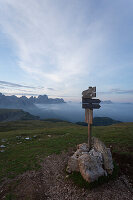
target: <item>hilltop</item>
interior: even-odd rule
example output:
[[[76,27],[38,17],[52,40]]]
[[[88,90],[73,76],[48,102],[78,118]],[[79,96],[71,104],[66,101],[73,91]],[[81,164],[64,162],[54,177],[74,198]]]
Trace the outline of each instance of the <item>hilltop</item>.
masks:
[[[107,117],[94,117],[93,120],[93,125],[96,126],[108,126],[109,125],[121,123],[121,121],[115,120],[111,118]],[[84,126],[88,126],[89,125],[85,122],[77,122],[76,124]]]
[[[37,116],[31,115],[30,113],[26,112],[22,111],[24,110],[18,109],[0,109],[0,122],[10,121],[23,120],[36,120],[40,118]]]
[[[35,116],[33,115],[28,112],[26,112],[21,109],[0,109],[0,122],[6,121],[10,121],[25,120],[36,120],[41,118],[37,116]],[[114,120],[108,117],[94,117],[93,120],[93,125],[96,126],[106,126],[114,124],[121,123],[120,121]],[[42,120],[45,120],[43,121],[56,122],[68,122],[70,121],[65,121],[61,119],[51,118],[46,118]],[[76,124],[84,126],[88,126],[89,125],[85,122],[76,122]]]
[[[95,188],[91,190],[77,187],[73,181],[66,175],[65,170],[68,160],[73,151],[76,147],[76,145],[87,141],[87,127],[82,126],[71,123],[61,121],[52,121],[54,122],[35,120],[33,121],[26,121],[4,122],[0,123],[0,183],[0,200],[4,197],[7,199],[15,199],[19,200],[32,199],[50,199],[72,199],[95,199],[99,196],[101,200],[100,194],[102,193],[102,199],[107,198],[110,200],[115,198],[123,200],[128,199],[132,199],[128,182],[124,183],[124,181],[133,181],[133,174],[132,170],[133,158],[133,123],[122,123],[109,126],[92,127],[92,135],[97,137],[105,143],[107,147],[111,147],[113,155],[113,158],[119,168],[119,176],[116,181],[114,179],[108,183],[101,185],[96,189]],[[122,190],[122,196],[120,195]]]

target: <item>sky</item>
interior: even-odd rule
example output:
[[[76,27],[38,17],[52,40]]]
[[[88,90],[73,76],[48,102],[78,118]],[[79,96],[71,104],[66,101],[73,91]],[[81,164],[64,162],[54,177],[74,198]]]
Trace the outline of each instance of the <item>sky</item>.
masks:
[[[18,0],[0,0],[0,92],[6,95],[24,95],[28,96],[35,95],[46,94],[50,97],[61,97],[66,100],[81,101],[81,92],[91,86],[97,86],[97,98],[104,100],[111,100],[117,102],[133,102],[133,11],[133,0],[113,0],[109,1],[105,0]]]

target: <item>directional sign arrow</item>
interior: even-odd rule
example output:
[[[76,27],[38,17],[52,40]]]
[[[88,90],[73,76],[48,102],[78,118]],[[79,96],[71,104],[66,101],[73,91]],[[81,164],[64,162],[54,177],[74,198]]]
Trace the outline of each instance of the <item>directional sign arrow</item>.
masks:
[[[83,108],[87,109],[85,108],[92,109],[99,109],[101,106],[98,104],[91,104],[87,103],[85,104],[86,103],[82,104],[82,108]]]
[[[82,103],[95,103],[93,104],[98,103],[102,102],[98,99],[94,99],[86,98],[82,97]]]

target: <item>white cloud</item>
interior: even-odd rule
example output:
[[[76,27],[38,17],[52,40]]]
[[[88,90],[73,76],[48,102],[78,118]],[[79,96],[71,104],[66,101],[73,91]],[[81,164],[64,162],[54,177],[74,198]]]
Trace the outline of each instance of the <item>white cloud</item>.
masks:
[[[123,66],[126,66],[123,61],[124,49],[122,54],[121,52],[122,48],[119,48],[119,43],[123,44],[125,35],[122,31],[123,24],[128,18],[128,14],[125,10],[125,4],[119,0],[116,5],[116,1],[107,2],[103,0],[97,5],[97,1],[85,0],[34,0],[0,0],[0,22],[2,31],[14,42],[14,46],[18,59],[18,66],[24,71],[29,74],[29,78],[35,79],[38,85],[45,85],[46,88],[53,88],[57,89],[55,93],[65,95],[79,95],[82,89],[86,89],[90,83],[96,85],[104,90],[114,87],[121,87],[122,82],[115,83],[114,78],[119,79],[119,73],[124,71]],[[132,58],[131,56],[129,63],[132,63]],[[127,68],[129,67],[127,60],[126,62]],[[132,12],[130,8],[130,16]],[[130,30],[130,36],[132,31]]]
[[[87,20],[85,22],[85,18],[92,18],[87,12],[85,6],[80,3],[80,1],[67,1],[56,0],[58,1],[26,0],[21,1],[15,0],[3,0],[2,3],[1,25],[4,30],[15,42],[18,59],[18,63],[21,68],[35,78],[39,80],[43,80],[47,83],[51,82],[57,85],[62,84],[65,86],[71,80],[77,79],[79,75],[83,75],[92,71],[93,69],[92,62],[94,62],[94,57],[93,53],[98,53],[98,49],[105,41],[105,36],[102,30],[102,25],[100,20],[95,21]],[[89,11],[89,4],[87,4],[88,8]]]

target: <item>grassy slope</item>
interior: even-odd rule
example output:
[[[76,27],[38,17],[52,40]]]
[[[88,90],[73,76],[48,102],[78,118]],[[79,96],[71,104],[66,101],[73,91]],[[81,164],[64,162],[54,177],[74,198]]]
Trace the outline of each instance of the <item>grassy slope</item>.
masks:
[[[39,169],[39,164],[44,157],[49,155],[53,153],[59,153],[64,150],[66,150],[70,147],[75,147],[76,149],[76,144],[87,142],[87,127],[80,126],[75,124],[64,122],[60,122],[36,121],[18,121],[12,122],[0,123],[0,145],[4,144],[7,148],[0,148],[0,150],[5,149],[5,152],[0,152],[0,178],[1,180],[6,177],[14,177],[19,174],[27,170],[35,169]],[[120,123],[122,124],[117,124],[109,126],[103,127],[93,127],[93,135],[99,138],[104,141],[107,146],[112,145],[113,147],[113,152],[116,152],[120,154],[127,154],[132,156],[133,144],[133,123]],[[32,139],[26,140],[25,138],[29,137]]]
[[[5,109],[7,108],[3,109],[5,108],[0,108],[0,114],[11,112],[17,112],[21,110],[19,109]]]
[[[109,125],[121,123],[121,121],[113,120],[112,118],[106,117],[94,117],[93,120],[93,125],[96,126],[108,126]],[[89,125],[85,122],[78,122],[75,124],[86,126],[87,126]]]
[[[31,115],[30,113],[26,112],[21,109],[4,109],[0,108],[0,122],[6,121],[10,121],[23,120],[32,120],[37,119],[35,120],[39,119],[39,117]]]

